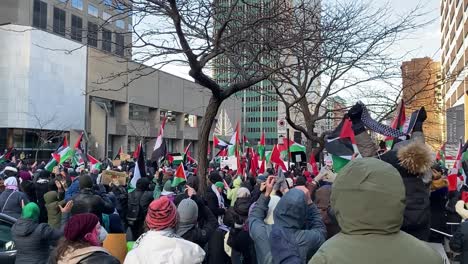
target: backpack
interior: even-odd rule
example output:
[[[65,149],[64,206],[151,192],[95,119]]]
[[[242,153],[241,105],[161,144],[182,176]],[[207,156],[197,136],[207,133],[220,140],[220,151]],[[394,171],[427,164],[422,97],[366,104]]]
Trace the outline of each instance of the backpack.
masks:
[[[139,192],[135,191],[131,193],[130,193],[128,197],[128,209],[126,218],[128,222],[129,225],[134,225],[137,220],[139,219],[140,213],[140,201],[143,194],[143,192]]]

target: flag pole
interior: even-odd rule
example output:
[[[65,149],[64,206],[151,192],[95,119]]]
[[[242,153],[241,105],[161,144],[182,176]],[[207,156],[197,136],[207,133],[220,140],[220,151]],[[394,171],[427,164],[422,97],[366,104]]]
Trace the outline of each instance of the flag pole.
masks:
[[[290,155],[291,157],[290,149],[290,145],[289,147],[290,141],[289,128],[286,128],[287,138],[287,142],[288,158],[288,171],[290,168]]]

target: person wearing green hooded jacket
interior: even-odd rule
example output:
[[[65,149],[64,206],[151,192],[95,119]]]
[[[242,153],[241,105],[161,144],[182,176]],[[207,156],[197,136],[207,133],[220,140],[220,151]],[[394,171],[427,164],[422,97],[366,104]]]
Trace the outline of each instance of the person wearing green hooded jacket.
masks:
[[[61,230],[55,229],[45,223],[39,223],[39,219],[40,211],[39,206],[35,203],[31,202],[23,206],[21,216],[13,226],[11,231],[12,233],[13,240],[17,249],[17,253],[15,263],[23,263],[21,264],[33,263],[38,264],[43,263],[47,263],[50,251],[50,247],[64,234]],[[61,208],[64,212],[69,211],[71,205],[69,204],[65,208]]]
[[[335,212],[338,223],[342,231],[324,243],[308,263],[311,264],[329,264],[333,263],[348,264],[358,263],[363,264],[398,264],[403,263],[420,264],[443,264],[443,258],[426,243],[400,230],[402,224],[405,207],[405,188],[398,172],[392,165],[374,158],[362,158],[351,161],[340,171],[332,187],[331,206]]]
[[[230,200],[230,206],[233,208],[237,199],[237,192],[241,186],[242,182],[242,180],[240,176],[238,176],[233,182],[233,188],[227,190],[227,199]]]

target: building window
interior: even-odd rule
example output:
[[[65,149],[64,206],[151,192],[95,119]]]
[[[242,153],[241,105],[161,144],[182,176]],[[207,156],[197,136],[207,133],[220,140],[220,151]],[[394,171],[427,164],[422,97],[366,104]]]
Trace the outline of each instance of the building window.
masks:
[[[54,7],[53,20],[53,32],[63,36],[65,35],[65,27],[66,15],[65,11],[56,7]]]
[[[83,10],[83,0],[73,0],[71,1],[72,7],[73,7],[80,10]]]
[[[116,34],[116,45],[115,52],[117,55],[124,56],[124,45],[125,47],[124,39],[124,35],[122,34]]]
[[[98,17],[98,13],[99,11],[97,7],[93,5],[89,4],[88,7],[88,14],[94,16],[94,17]]]
[[[148,120],[149,118],[149,107],[139,105],[131,104],[129,106],[129,119],[134,120]]]
[[[33,9],[33,26],[38,28],[45,29],[47,28],[47,3],[45,3],[39,0],[34,0]]]
[[[111,15],[108,13],[103,11],[102,14],[102,19],[106,21],[110,19]]]
[[[88,35],[87,39],[88,45],[92,46],[93,47],[97,47],[97,42],[98,38],[97,33],[98,35],[98,25],[94,23],[90,22],[88,22]]]
[[[105,51],[112,52],[112,33],[110,30],[104,29],[102,31],[102,49]]]
[[[114,23],[116,23],[116,27],[123,29],[125,29],[125,22],[122,20],[118,20]]]
[[[102,1],[104,5],[108,6],[112,6],[112,0],[104,0]]]
[[[74,40],[82,42],[82,20],[80,17],[73,15],[72,14],[71,31],[71,38]]]

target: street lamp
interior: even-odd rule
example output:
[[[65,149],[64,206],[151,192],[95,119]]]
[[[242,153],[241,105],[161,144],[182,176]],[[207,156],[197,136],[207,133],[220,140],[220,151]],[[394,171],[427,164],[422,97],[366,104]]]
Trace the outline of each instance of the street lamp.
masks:
[[[104,109],[106,113],[105,118],[105,143],[104,147],[105,153],[105,158],[107,161],[108,157],[108,122],[109,110],[107,106],[108,105],[103,102],[95,101],[94,102],[98,105],[103,109]]]

